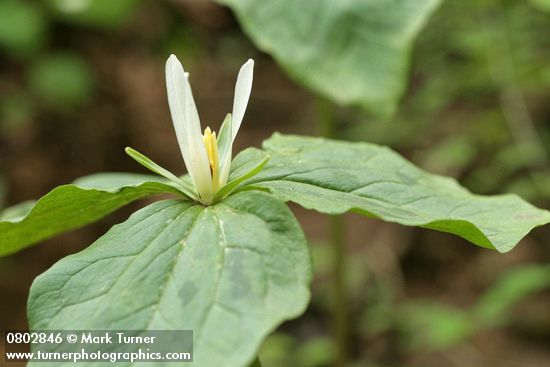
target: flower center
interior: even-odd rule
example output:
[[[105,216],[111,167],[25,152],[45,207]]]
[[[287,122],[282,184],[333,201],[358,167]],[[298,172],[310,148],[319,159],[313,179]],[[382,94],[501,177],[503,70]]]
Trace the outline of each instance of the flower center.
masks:
[[[211,130],[208,126],[204,131],[203,138],[209,161],[212,178],[213,191],[217,193],[219,182],[219,160],[217,144],[216,133],[211,131]]]

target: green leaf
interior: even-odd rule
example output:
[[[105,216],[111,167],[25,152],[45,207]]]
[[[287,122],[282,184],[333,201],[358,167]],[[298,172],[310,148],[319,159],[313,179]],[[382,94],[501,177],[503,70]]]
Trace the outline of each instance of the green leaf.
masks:
[[[265,193],[247,192],[233,195],[217,205],[206,207],[190,202],[171,200],[157,202],[135,213],[125,222],[116,226],[85,250],[61,260],[34,281],[29,295],[28,312],[30,329],[125,329],[142,330],[191,329],[194,333],[194,362],[189,364],[205,367],[245,367],[252,362],[264,337],[284,320],[300,315],[308,303],[311,272],[310,258],[304,236],[291,211],[280,201]]]
[[[516,267],[507,271],[490,290],[483,295],[473,310],[474,316],[478,325],[489,326],[501,325],[509,321],[507,314],[514,305],[531,294],[550,288],[550,264],[538,265],[533,264]]]
[[[4,95],[0,100],[0,134],[3,134],[7,138],[16,132],[20,128],[31,121],[33,121],[36,107],[35,102],[31,94],[26,91],[15,89],[17,90],[11,90],[9,94]]]
[[[171,193],[179,195],[179,191],[164,180],[154,176],[117,173],[105,173],[86,177],[78,180],[73,184],[59,186],[40,199],[33,206],[28,202],[6,210],[7,214],[1,215],[0,226],[0,257],[16,252],[37,242],[69,230],[94,222],[121,207],[133,201],[150,195],[164,193]]]
[[[42,48],[47,38],[48,29],[48,24],[46,16],[41,11],[39,5],[32,2],[17,0],[4,0],[0,2],[0,46],[16,56],[31,56]]]
[[[132,17],[136,10],[142,2],[142,0],[80,0],[76,1],[58,0],[48,0],[47,3],[57,16],[70,23],[78,24],[107,30],[111,30],[119,26]]]
[[[89,102],[94,92],[95,86],[95,76],[85,60],[76,54],[68,53],[58,53],[60,54],[47,55],[36,59],[29,73],[29,81],[32,91],[36,94],[47,104],[61,110],[71,107],[80,107]]]
[[[195,192],[194,187],[175,175],[166,169],[157,164],[149,158],[143,154],[129,147],[125,147],[125,152],[131,157],[139,163],[150,170],[162,176],[175,183],[182,193],[189,198],[194,200],[198,200],[198,196]]]
[[[307,208],[330,214],[340,214],[351,210],[372,217],[411,226],[418,226],[456,234],[480,246],[504,252],[509,251],[533,228],[550,222],[550,212],[536,208],[515,195],[482,196],[472,194],[453,179],[428,173],[418,168],[388,148],[366,143],[353,143],[317,138],[276,135],[264,142],[264,150],[272,157],[262,171],[244,184],[270,189],[274,195],[285,201],[293,201]],[[257,149],[248,149],[235,158],[235,166],[258,155]]]
[[[399,330],[405,334],[407,347],[414,350],[442,351],[462,342],[473,334],[477,329],[476,325],[472,320],[468,312],[460,309],[430,301],[419,301],[409,303],[400,309],[398,313]]]
[[[249,0],[217,0],[233,9],[245,31],[259,48],[273,56],[295,79],[307,87],[340,104],[361,106],[377,114],[386,115],[392,112],[404,90],[410,51],[413,40],[440,1],[436,0],[367,1],[361,0],[336,1],[332,0],[310,1],[280,0],[263,1]]]
[[[530,0],[528,1],[532,4],[531,5],[542,11],[550,12],[550,0]]]

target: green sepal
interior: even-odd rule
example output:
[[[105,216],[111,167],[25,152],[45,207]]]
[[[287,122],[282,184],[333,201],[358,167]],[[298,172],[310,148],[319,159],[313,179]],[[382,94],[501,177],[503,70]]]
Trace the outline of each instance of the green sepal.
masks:
[[[269,160],[270,156],[262,152],[260,161],[254,160],[249,161],[246,165],[235,168],[230,175],[230,181],[220,189],[218,191],[215,196],[213,200],[214,203],[221,201],[235,191],[239,189],[239,185],[256,175],[262,170]]]
[[[219,160],[220,164],[223,164],[225,159],[231,154],[232,142],[232,116],[229,112],[225,118],[220,128],[218,138],[217,136],[217,141],[219,156]]]
[[[153,172],[166,178],[176,184],[178,189],[186,196],[191,200],[199,201],[198,196],[195,192],[193,186],[182,180],[178,177],[166,169],[162,167],[143,154],[130,147],[126,147],[125,152],[132,158],[140,164]]]

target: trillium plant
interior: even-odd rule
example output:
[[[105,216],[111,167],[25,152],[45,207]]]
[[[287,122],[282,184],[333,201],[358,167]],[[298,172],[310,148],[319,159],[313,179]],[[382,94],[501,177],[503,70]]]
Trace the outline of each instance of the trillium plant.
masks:
[[[312,137],[275,134],[264,142],[261,149],[249,147],[232,159],[232,146],[244,116],[251,92],[254,62],[250,59],[241,67],[237,79],[232,113],[227,115],[218,134],[206,127],[203,133],[189,82],[189,76],[175,56],[170,56],[166,65],[166,79],[169,105],[176,134],[188,175],[177,176],[131,148],[125,149],[129,155],[156,174],[102,173],[81,178],[70,184],[57,187],[36,202],[28,202],[6,209],[0,217],[0,255],[9,255],[47,238],[98,220],[124,205],[142,198],[159,194],[171,194],[139,210],[82,251],[62,259],[35,280],[31,288],[28,303],[28,317],[31,330],[89,329],[106,330],[193,330],[194,353],[192,365],[210,367],[244,367],[252,363],[264,338],[285,320],[297,317],[304,312],[310,299],[311,260],[305,236],[285,202],[293,202],[306,208],[331,215],[354,212],[371,218],[446,232],[459,236],[476,245],[501,252],[508,252],[533,228],[550,222],[550,213],[535,207],[514,195],[482,196],[472,194],[452,179],[428,173],[418,168],[387,147],[366,143],[355,143]]]

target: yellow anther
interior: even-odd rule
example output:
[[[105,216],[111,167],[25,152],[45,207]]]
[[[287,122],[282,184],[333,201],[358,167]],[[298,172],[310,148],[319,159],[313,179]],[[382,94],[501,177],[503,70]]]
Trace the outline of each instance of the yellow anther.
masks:
[[[211,131],[212,130],[208,126],[204,131],[203,138],[209,161],[212,175],[213,189],[215,193],[218,189],[219,177],[219,161],[217,145],[216,133]]]

